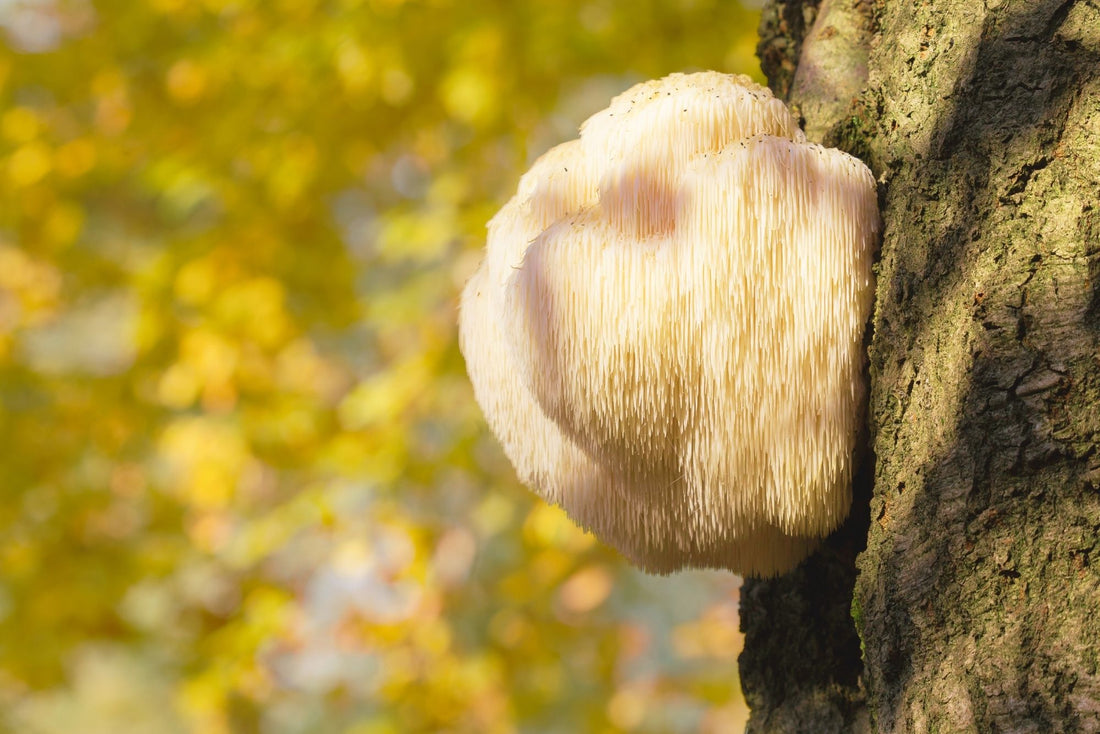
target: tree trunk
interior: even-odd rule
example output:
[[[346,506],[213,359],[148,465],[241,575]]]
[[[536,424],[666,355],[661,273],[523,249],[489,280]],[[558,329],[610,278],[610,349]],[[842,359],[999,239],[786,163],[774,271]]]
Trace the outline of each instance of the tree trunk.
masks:
[[[754,709],[749,731],[848,731],[862,726],[858,698],[864,694],[874,732],[1100,732],[1100,4],[1095,0],[808,0],[773,0],[765,9],[760,53],[772,84],[802,110],[808,135],[861,156],[879,178],[884,231],[871,336],[868,475],[874,477],[869,507],[856,505],[847,527],[792,577],[747,583],[741,599],[747,647],[741,662],[746,698]],[[840,620],[850,609],[862,641],[864,668],[853,680],[850,649],[809,646],[825,673],[800,675],[807,653],[790,639],[840,640],[846,633]],[[844,542],[857,549],[867,547],[847,569]],[[807,625],[796,630],[779,628],[797,619]],[[835,581],[840,593],[819,588]]]

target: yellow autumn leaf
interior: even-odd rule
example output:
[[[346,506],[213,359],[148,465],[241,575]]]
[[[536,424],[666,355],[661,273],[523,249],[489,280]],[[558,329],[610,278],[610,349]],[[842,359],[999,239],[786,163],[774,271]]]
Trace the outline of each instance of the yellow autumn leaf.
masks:
[[[182,59],[171,66],[166,74],[165,85],[170,97],[178,104],[185,106],[193,104],[202,97],[208,87],[208,75],[204,67],[194,61],[187,59]]]
[[[41,128],[41,121],[34,111],[28,107],[18,106],[5,111],[0,118],[0,133],[7,140],[16,144],[26,143],[37,137]]]
[[[447,112],[455,119],[471,125],[481,126],[492,122],[498,113],[500,96],[492,77],[475,66],[463,66],[450,71],[443,80],[440,89],[440,98]]]
[[[8,162],[8,175],[11,182],[17,188],[28,187],[41,181],[53,168],[53,156],[50,147],[41,142],[29,142],[14,150]]]

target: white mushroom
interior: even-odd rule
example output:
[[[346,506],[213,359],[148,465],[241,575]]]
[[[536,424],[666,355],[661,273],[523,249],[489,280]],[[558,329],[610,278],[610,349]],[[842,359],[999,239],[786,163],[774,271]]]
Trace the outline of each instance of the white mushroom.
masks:
[[[865,165],[845,153],[809,143],[781,101],[746,77],[709,73],[673,76],[635,86],[583,124],[580,138],[546,152],[520,181],[518,192],[490,222],[486,258],[462,294],[460,342],[477,400],[522,481],[644,569],[664,573],[684,567],[723,567],[743,574],[772,575],[791,569],[844,520],[850,503],[853,454],[864,401],[862,334],[872,303],[871,257],[879,223],[874,180]]]

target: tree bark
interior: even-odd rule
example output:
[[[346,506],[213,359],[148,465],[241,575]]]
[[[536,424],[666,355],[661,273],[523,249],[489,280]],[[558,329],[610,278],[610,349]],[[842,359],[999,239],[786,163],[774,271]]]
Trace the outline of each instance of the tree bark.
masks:
[[[848,731],[860,727],[859,697],[865,693],[871,729],[881,732],[1100,732],[1100,4],[1095,0],[819,0],[773,0],[765,8],[760,55],[773,86],[801,109],[809,136],[855,153],[868,162],[879,181],[884,228],[870,346],[870,506],[855,504],[846,542],[867,547],[847,569],[836,538],[790,578],[746,583],[741,602],[746,638],[741,677],[753,714],[749,731]],[[851,611],[863,645],[863,670],[852,684],[850,654],[818,646],[815,662],[845,675],[809,680],[795,664],[807,656],[777,631],[777,621],[823,627],[789,634],[842,639],[841,608]],[[819,724],[783,728],[806,717],[806,700],[818,701]],[[829,583],[842,590],[831,595],[817,587]]]

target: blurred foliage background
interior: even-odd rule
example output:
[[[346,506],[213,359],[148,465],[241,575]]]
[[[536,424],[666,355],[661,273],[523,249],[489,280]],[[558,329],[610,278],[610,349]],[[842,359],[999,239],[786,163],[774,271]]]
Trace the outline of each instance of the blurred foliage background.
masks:
[[[0,672],[0,732],[474,732],[731,731],[746,715],[736,679],[738,579],[716,572],[644,577],[518,485],[473,401],[455,339],[456,295],[480,258],[485,222],[510,195],[526,165],[631,83],[675,71],[707,68],[754,73],[756,10],[728,0],[201,0],[0,0]]]

